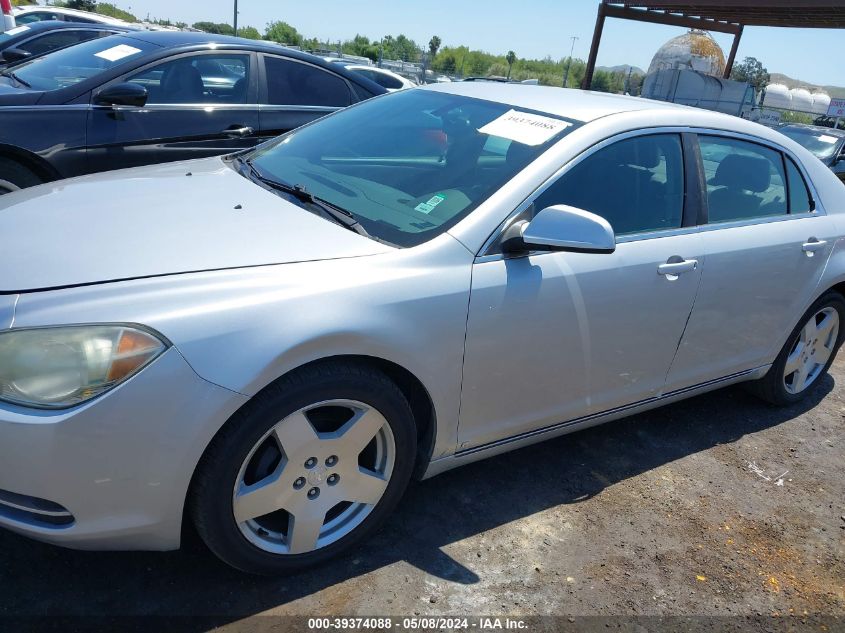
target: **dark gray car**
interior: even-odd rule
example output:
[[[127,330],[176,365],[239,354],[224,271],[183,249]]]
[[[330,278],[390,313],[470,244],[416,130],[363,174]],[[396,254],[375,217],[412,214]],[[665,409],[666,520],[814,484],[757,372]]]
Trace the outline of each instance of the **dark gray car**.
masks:
[[[386,92],[384,88],[366,78],[311,55],[270,43],[199,33],[137,31],[86,42],[13,66],[0,74],[0,193],[62,178],[113,169],[218,155],[247,148],[353,103]]]
[[[845,183],[845,130],[835,129],[826,127],[797,124],[793,124],[779,128],[780,132],[802,145],[814,154],[826,165]]]

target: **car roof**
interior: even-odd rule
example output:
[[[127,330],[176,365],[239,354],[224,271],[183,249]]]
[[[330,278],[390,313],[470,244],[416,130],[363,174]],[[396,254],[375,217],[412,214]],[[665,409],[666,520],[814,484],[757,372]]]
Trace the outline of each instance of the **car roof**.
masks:
[[[38,33],[42,31],[48,31],[66,29],[113,30],[122,32],[131,30],[123,26],[116,24],[71,22],[56,20],[45,20],[19,25],[28,29],[18,34],[20,36],[26,36]]]
[[[828,127],[797,123],[793,123],[784,125],[777,129],[792,128],[798,128],[812,131],[831,136],[835,136],[841,138],[845,138],[845,130],[832,128]]]
[[[589,122],[608,115],[643,110],[690,109],[686,106],[636,97],[599,92],[543,86],[504,83],[496,81],[463,81],[448,83],[428,84],[424,89],[487,100],[526,109],[540,111],[578,121]]]

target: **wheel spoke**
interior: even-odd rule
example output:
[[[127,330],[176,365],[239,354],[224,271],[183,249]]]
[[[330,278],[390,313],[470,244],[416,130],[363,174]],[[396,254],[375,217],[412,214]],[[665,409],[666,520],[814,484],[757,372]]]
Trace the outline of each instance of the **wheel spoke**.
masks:
[[[826,342],[828,337],[837,323],[838,319],[833,316],[837,313],[827,314],[826,313],[821,323],[816,326],[818,338],[822,341]]]
[[[801,366],[801,357],[806,345],[801,341],[799,341],[794,351],[788,357],[785,366],[784,377],[787,377],[799,370]]]
[[[370,408],[362,411],[356,415],[340,429],[339,433],[341,441],[343,445],[354,451],[357,456],[372,440],[386,422],[385,418],[376,410]]]
[[[805,325],[801,333],[801,342],[811,342],[816,337],[817,331],[815,317],[812,317]]]
[[[290,458],[299,457],[305,449],[319,441],[319,437],[303,411],[299,411],[285,418],[274,428],[274,433],[284,453]]]
[[[291,517],[291,521],[288,531],[289,554],[296,554],[309,552],[316,549],[319,536],[325,520],[325,510],[319,503],[304,503]]]
[[[242,487],[238,491],[233,501],[233,512],[238,523],[262,516],[283,508],[289,503],[292,492],[292,483],[287,480],[291,478],[284,475],[284,470],[277,470],[277,472],[256,483]]]
[[[371,504],[375,504],[381,499],[388,484],[387,480],[383,478],[378,474],[360,467],[357,473],[352,476],[350,481],[344,485],[345,500],[352,502]]]
[[[818,348],[813,356],[814,361],[819,364],[823,366],[827,362],[831,355],[832,351],[822,344],[820,343]]]
[[[792,385],[792,389],[793,393],[798,393],[804,389],[811,369],[811,364],[808,362],[802,362],[798,370],[794,375]]]

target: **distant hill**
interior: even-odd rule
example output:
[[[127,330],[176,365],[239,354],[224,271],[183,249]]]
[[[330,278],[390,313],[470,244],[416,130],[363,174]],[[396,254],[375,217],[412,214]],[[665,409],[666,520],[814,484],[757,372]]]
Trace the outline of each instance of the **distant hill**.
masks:
[[[621,72],[627,74],[629,70],[629,68],[632,69],[632,75],[638,75],[645,76],[646,72],[639,67],[622,64],[624,65],[608,66],[597,66],[596,69],[608,72]]]
[[[789,88],[797,88],[801,87],[806,88],[812,91],[817,89],[825,92],[832,97],[839,98],[845,98],[845,87],[829,85],[824,85],[820,86],[803,81],[794,79],[786,75],[779,73],[770,73],[771,83],[778,83],[786,85]]]

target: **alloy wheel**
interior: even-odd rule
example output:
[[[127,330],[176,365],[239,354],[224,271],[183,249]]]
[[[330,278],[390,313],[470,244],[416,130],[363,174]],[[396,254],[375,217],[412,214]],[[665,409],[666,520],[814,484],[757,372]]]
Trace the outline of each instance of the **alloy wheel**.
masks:
[[[834,307],[825,307],[814,314],[802,328],[786,360],[783,377],[785,389],[789,394],[797,394],[803,391],[813,383],[823,371],[828,361],[834,352],[838,338],[839,324],[839,313]]]
[[[241,466],[233,492],[232,507],[235,520],[241,532],[249,542],[262,550],[277,554],[303,554],[325,547],[350,533],[363,522],[383,496],[393,471],[396,449],[393,433],[385,417],[370,405],[350,400],[332,400],[312,404],[289,415],[272,427],[252,448]]]

